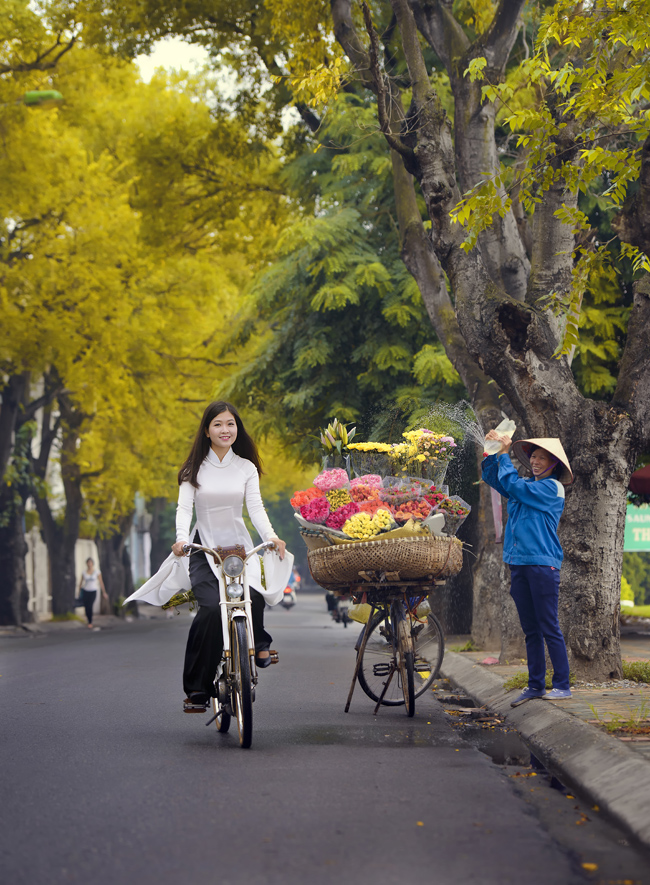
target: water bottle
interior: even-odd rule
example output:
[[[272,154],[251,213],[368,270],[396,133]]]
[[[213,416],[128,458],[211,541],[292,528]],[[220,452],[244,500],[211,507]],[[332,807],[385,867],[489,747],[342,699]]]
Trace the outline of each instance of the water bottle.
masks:
[[[515,423],[511,419],[506,418],[495,428],[496,432],[507,436],[512,437],[516,429]],[[487,440],[484,444],[484,451],[489,455],[497,454],[501,448],[501,442],[498,440]]]

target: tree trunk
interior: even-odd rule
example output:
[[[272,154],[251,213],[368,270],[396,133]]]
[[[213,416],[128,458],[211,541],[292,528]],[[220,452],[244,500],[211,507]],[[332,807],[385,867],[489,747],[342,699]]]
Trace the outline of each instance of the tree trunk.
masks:
[[[117,531],[109,537],[96,539],[100,563],[100,568],[109,601],[111,611],[119,615],[123,614],[122,601],[134,591],[130,558],[126,544],[132,522],[133,516],[129,514],[120,521]]]
[[[150,565],[151,574],[155,574],[165,559],[169,556],[171,544],[175,542],[175,535],[173,518],[170,519],[172,508],[175,514],[175,506],[165,498],[159,497],[152,499],[148,504],[148,509],[152,517],[149,532],[151,540]]]
[[[24,402],[29,382],[29,373],[23,373],[18,375],[10,375],[0,393],[1,397],[0,410],[0,480],[4,475],[12,452],[14,436],[21,406]]]
[[[50,565],[52,600],[52,612],[54,616],[67,614],[73,611],[76,592],[75,548],[79,533],[83,503],[80,468],[77,462],[77,443],[84,416],[76,410],[66,394],[61,394],[59,398],[60,415],[51,427],[51,411],[45,408],[41,428],[41,450],[34,464],[35,473],[45,481],[50,451],[58,430],[62,426],[60,465],[62,482],[65,495],[65,510],[62,519],[55,518],[46,497],[35,496],[35,501],[41,524],[42,536],[47,547]],[[46,387],[56,379],[46,380]]]
[[[24,532],[24,505],[18,506],[12,501],[8,501],[5,492],[0,498],[0,512],[7,510],[6,524],[0,527],[0,625],[18,626],[23,623],[32,621],[33,617],[28,608],[29,596],[26,577],[25,560],[27,549]]]

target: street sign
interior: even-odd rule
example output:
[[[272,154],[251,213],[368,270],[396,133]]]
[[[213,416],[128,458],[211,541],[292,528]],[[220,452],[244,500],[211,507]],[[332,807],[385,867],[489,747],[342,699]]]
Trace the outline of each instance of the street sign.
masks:
[[[638,506],[628,504],[627,507],[625,528],[624,549],[625,552],[642,551],[650,551],[650,504],[645,504]]]

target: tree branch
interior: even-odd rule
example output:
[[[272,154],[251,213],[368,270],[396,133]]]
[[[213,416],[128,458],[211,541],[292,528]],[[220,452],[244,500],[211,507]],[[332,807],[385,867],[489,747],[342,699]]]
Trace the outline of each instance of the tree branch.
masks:
[[[637,427],[642,429],[641,448],[647,450],[650,445],[650,348],[647,343],[650,332],[650,276],[646,275],[636,282],[633,307],[628,325],[627,340],[619,367],[618,381],[612,404],[629,413],[633,418]]]
[[[477,42],[483,45],[489,68],[493,70],[498,70],[503,73],[517,36],[521,22],[521,13],[525,4],[526,0],[501,0],[489,29]]]
[[[387,108],[387,92],[385,80],[379,64],[379,43],[377,33],[373,25],[370,10],[365,0],[362,5],[365,25],[370,39],[370,65],[375,87],[378,104],[378,116],[380,127],[390,147],[399,154],[410,160],[413,156],[413,151],[401,141],[402,140],[391,131],[390,118]]]

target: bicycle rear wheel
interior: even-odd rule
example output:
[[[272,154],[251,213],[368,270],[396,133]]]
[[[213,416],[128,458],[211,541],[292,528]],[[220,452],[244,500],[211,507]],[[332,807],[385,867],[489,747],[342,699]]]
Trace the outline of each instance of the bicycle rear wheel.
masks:
[[[253,711],[252,706],[252,686],[247,628],[246,622],[241,618],[233,620],[231,629],[232,633],[231,650],[232,655],[234,683],[233,688],[233,705],[238,727],[240,746],[244,748],[250,748],[252,741]]]

